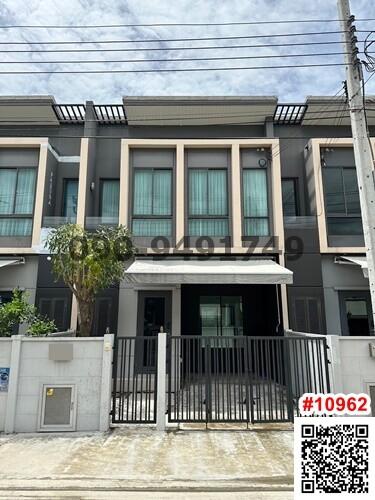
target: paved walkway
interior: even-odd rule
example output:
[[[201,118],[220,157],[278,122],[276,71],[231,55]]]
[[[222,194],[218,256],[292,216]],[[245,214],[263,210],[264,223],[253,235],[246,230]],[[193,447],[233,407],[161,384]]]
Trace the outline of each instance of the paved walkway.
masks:
[[[262,498],[289,499],[293,481],[293,432],[284,426],[277,426],[254,430],[178,430],[161,433],[151,428],[133,426],[114,430],[108,433],[80,434],[16,435],[0,436],[0,497],[27,497],[33,492],[34,498],[40,495],[46,498],[67,497],[68,493],[71,498],[110,498],[110,493],[121,499],[121,491],[128,499],[130,492],[142,492],[142,498],[168,499],[173,491],[173,497],[179,499],[177,492],[186,492],[180,498],[218,498],[218,492],[227,492],[219,498],[237,499],[248,498]],[[283,492],[282,497],[276,492]]]

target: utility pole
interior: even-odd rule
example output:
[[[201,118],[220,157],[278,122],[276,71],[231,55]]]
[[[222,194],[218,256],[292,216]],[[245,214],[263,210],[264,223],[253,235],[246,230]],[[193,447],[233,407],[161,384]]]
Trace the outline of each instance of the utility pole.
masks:
[[[357,174],[361,210],[368,268],[369,285],[371,297],[373,325],[375,325],[375,202],[374,163],[370,140],[368,135],[362,90],[362,66],[358,56],[357,39],[355,35],[354,18],[351,14],[349,0],[338,0],[338,13],[342,34],[346,71],[348,95],[356,170]]]

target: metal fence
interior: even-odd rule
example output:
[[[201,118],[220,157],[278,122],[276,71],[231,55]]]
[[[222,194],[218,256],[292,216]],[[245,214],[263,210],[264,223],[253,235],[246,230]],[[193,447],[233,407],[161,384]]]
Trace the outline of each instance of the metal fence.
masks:
[[[115,341],[114,354],[112,401],[112,423],[156,423],[157,373],[157,355],[158,337],[117,337]]]
[[[315,392],[328,393],[330,388],[329,382],[326,339],[322,337],[226,337],[183,336],[170,338],[168,373],[168,421],[173,422],[282,422],[291,421],[298,412],[298,398],[305,392]]]

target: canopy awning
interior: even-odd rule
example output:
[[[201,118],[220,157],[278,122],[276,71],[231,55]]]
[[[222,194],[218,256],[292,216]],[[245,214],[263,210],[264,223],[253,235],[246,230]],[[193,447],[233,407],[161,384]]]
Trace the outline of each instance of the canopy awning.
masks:
[[[260,259],[228,261],[222,260],[179,260],[166,258],[165,260],[137,260],[131,264],[125,273],[125,281],[130,283],[149,284],[290,284],[293,280],[293,272],[270,260]]]
[[[14,265],[16,265],[24,263],[24,259],[13,259],[5,260],[0,259],[0,268],[3,267]]]
[[[367,261],[365,256],[340,256],[335,259],[335,262],[339,264],[356,265],[360,266],[362,270],[363,274],[365,278],[368,278],[368,268]]]

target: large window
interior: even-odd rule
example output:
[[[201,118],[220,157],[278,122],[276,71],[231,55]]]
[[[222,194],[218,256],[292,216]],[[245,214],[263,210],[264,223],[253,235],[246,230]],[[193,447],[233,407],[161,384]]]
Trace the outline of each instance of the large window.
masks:
[[[0,168],[0,236],[30,236],[32,231],[32,216],[34,207],[36,174],[36,169],[32,168]]]
[[[324,191],[327,222],[327,230],[329,235],[337,235],[341,236],[352,235],[363,235],[360,205],[356,171],[355,167],[325,167],[323,171]]]
[[[135,236],[151,237],[160,236],[172,236],[172,169],[154,169],[150,168],[144,169],[136,168],[134,173],[133,208],[132,233]]]
[[[244,236],[265,236],[269,235],[269,219],[268,200],[267,177],[267,173],[266,169],[250,168],[243,170],[243,202],[244,224]]]
[[[195,168],[189,170],[189,236],[205,236],[218,237],[229,235],[228,212],[228,206],[227,169],[201,169]]]
[[[65,179],[64,184],[64,191],[63,212],[63,216],[68,218],[70,222],[75,223],[77,214],[78,194],[78,179]]]
[[[200,296],[200,310],[201,332],[202,336],[230,336],[243,335],[243,321],[242,300],[242,296]]]
[[[299,215],[297,193],[297,179],[291,178],[282,179],[282,191],[283,213],[284,217],[297,216]]]
[[[100,215],[102,218],[104,223],[112,223],[117,224],[119,215],[119,179],[102,179],[101,182],[101,192],[100,211]]]

